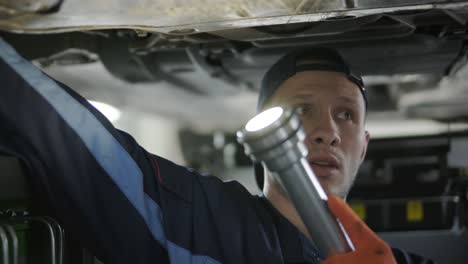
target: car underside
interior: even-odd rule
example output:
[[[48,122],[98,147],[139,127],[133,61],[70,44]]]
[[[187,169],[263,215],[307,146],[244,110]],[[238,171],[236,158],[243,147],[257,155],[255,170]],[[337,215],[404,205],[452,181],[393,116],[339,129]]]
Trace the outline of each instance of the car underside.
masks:
[[[468,2],[462,1],[178,1],[174,5],[160,1],[129,1],[121,0],[107,1],[97,4],[92,1],[71,1],[37,1],[35,6],[26,1],[3,1],[5,15],[0,20],[0,28],[12,32],[4,35],[29,59],[35,60],[43,66],[88,64],[98,61],[115,77],[128,83],[160,83],[170,91],[178,89],[190,98],[217,97],[221,100],[246,92],[256,92],[261,78],[267,67],[286,51],[297,47],[315,45],[337,48],[356,71],[363,75],[370,94],[370,112],[397,111],[408,117],[421,117],[442,120],[458,120],[466,118],[464,88],[460,87],[464,81],[466,22],[468,11]],[[150,110],[171,109],[162,102],[157,107],[150,101],[139,106]],[[174,114],[188,123],[193,117],[189,114],[179,111]],[[213,118],[213,127],[222,128],[222,124],[216,123],[220,118]],[[235,123],[226,128],[232,130],[242,123]],[[119,98],[106,98],[112,102]]]

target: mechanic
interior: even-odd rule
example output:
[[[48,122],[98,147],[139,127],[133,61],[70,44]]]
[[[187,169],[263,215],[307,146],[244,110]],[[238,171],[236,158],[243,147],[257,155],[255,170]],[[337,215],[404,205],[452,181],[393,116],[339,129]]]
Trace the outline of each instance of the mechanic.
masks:
[[[278,183],[266,172],[262,196],[253,196],[237,182],[222,182],[218,178],[204,175],[147,152],[129,135],[113,127],[109,121],[83,98],[63,84],[52,79],[22,57],[8,44],[0,39],[0,75],[2,82],[0,90],[0,154],[18,157],[26,167],[34,190],[47,197],[48,204],[71,237],[76,238],[105,263],[357,263],[429,263],[420,257],[390,248],[367,227],[338,196],[344,199],[365,156],[369,135],[364,128],[367,100],[361,79],[350,72],[349,68],[336,51],[325,49],[310,49],[286,55],[265,74],[259,99],[259,110],[274,105],[289,105],[297,107],[307,135],[306,143],[310,150],[309,161],[325,189],[330,195],[329,206],[334,215],[341,220],[356,247],[355,251],[324,259],[315,248],[294,207]]]

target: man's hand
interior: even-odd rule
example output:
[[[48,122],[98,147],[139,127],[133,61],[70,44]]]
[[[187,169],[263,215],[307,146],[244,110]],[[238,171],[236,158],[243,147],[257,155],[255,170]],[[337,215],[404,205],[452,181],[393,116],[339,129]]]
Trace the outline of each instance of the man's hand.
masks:
[[[374,233],[352,210],[345,202],[335,196],[330,195],[328,199],[328,205],[332,213],[340,220],[353,243],[355,247],[355,251],[336,255],[329,257],[322,262],[322,264],[349,263],[372,264],[380,263],[385,264],[394,264],[396,261],[389,246]]]

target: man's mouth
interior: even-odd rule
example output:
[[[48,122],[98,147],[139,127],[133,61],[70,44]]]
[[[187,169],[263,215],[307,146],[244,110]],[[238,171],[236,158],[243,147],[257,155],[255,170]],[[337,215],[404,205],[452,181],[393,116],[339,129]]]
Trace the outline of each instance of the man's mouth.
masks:
[[[321,166],[324,166],[337,167],[332,164],[328,162],[322,161],[312,161],[311,163]]]
[[[317,177],[322,178],[326,178],[331,176],[335,174],[339,171],[339,164],[337,160],[333,158],[322,158],[318,159],[311,159],[308,161]]]

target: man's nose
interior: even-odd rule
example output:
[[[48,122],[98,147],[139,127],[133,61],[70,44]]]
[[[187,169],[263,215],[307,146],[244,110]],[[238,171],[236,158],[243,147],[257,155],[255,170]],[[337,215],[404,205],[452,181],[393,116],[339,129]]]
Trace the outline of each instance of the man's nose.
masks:
[[[337,126],[334,120],[330,117],[326,117],[316,121],[316,124],[310,124],[310,129],[306,124],[304,127],[306,130],[307,137],[306,139],[308,144],[314,145],[323,144],[330,146],[336,147],[341,143],[341,139],[339,135]]]

